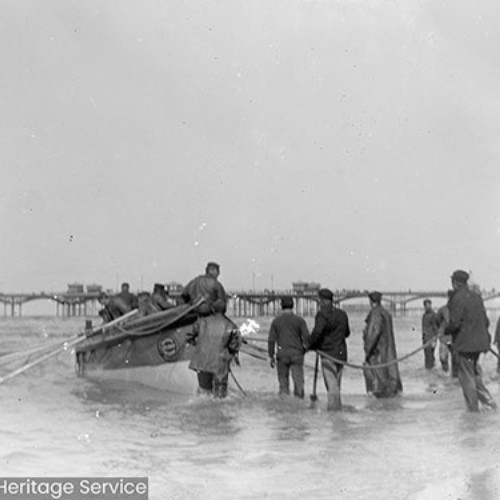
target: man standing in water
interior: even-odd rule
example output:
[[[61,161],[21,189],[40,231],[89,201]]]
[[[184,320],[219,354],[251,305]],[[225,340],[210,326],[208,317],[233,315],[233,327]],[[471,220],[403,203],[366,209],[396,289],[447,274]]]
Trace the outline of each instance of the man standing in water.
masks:
[[[439,355],[441,364],[443,371],[447,372],[449,368],[448,360],[451,356],[451,375],[454,379],[458,377],[458,370],[456,356],[453,351],[452,344],[452,337],[448,334],[444,334],[449,323],[449,301],[453,295],[453,290],[448,290],[448,302],[438,309],[437,314],[438,333],[439,343]]]
[[[321,355],[321,363],[324,382],[328,395],[327,410],[337,411],[342,409],[341,398],[341,383],[343,371],[343,364],[336,362],[330,358],[334,358],[340,361],[347,361],[347,350],[346,339],[350,334],[349,324],[347,315],[344,311],[333,306],[333,292],[327,288],[319,290],[318,294],[319,300],[319,310],[316,315],[314,327],[311,333],[310,341],[308,346],[309,350],[318,350],[328,356]]]
[[[370,382],[368,391],[378,398],[394,397],[402,391],[402,385],[398,365],[396,361],[397,357],[393,327],[393,322],[391,314],[381,305],[382,293],[375,291],[368,294],[369,298],[371,310],[366,319],[366,324],[363,335],[366,365],[392,364],[378,368],[366,368],[365,372],[365,376],[369,377]]]
[[[432,301],[428,299],[423,300],[424,312],[422,316],[422,341],[424,345],[429,344],[424,348],[425,368],[429,370],[433,368],[435,364],[435,349],[437,342],[437,335],[438,331],[437,318],[436,314],[432,308]]]
[[[200,394],[212,394],[217,398],[223,398],[227,396],[228,379],[231,361],[238,354],[241,343],[241,335],[235,324],[225,316],[226,306],[220,301],[214,303],[213,314],[200,317],[194,325],[192,331],[187,336],[187,342],[195,345],[189,368],[197,372],[198,381]]]
[[[455,270],[451,277],[452,288],[455,292],[449,303],[450,315],[450,320],[445,332],[452,335],[452,347],[457,356],[458,370],[458,377],[461,385],[468,410],[474,412],[479,412],[479,402],[488,407],[493,409],[497,406],[491,395],[484,385],[482,377],[482,371],[478,361],[480,354],[489,350],[491,340],[488,330],[489,323],[482,298],[468,287],[469,274],[462,270]]]
[[[214,262],[209,262],[206,267],[205,274],[197,277],[190,281],[185,287],[182,293],[182,297],[186,303],[194,304],[201,296],[206,300],[196,309],[199,315],[204,316],[212,314],[215,304],[226,307],[227,299],[225,291],[222,285],[218,280],[220,272],[220,265]]]
[[[276,363],[275,354],[276,344],[277,346],[277,371],[279,386],[279,395],[290,395],[289,380],[291,371],[294,388],[294,396],[304,399],[304,355],[309,337],[309,332],[305,320],[293,312],[294,302],[292,297],[285,296],[281,300],[282,313],[272,320],[268,337],[268,352],[271,368],[274,368]]]

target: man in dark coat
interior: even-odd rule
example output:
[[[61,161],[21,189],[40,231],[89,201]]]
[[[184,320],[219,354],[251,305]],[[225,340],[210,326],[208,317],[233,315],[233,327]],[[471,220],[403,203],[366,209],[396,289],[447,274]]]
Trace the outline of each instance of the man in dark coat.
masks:
[[[327,406],[328,410],[338,411],[342,409],[341,398],[341,383],[343,371],[343,364],[333,361],[330,357],[334,358],[340,361],[347,361],[347,350],[346,339],[350,334],[350,329],[347,315],[343,310],[333,307],[333,294],[331,290],[325,288],[319,290],[318,294],[319,300],[319,309],[316,315],[314,327],[312,331],[308,348],[311,350],[318,350],[328,355],[329,357],[321,356],[321,362],[323,377],[328,396],[328,401]]]
[[[235,324],[225,316],[225,305],[219,301],[213,305],[213,314],[199,317],[192,330],[187,336],[187,342],[195,345],[189,368],[197,372],[198,381],[200,394],[211,394],[218,398],[223,398],[227,396],[228,379],[231,361],[238,354],[241,343],[241,335]]]
[[[168,309],[174,307],[168,300],[168,294],[166,290],[164,285],[160,283],[155,283],[153,291],[151,298],[152,305],[155,311],[163,311]]]
[[[366,319],[366,324],[363,335],[366,365],[377,365],[391,363],[390,365],[378,368],[367,368],[365,372],[367,377],[370,381],[367,385],[367,391],[373,393],[374,397],[381,398],[394,397],[402,391],[402,385],[398,365],[395,361],[397,357],[392,318],[391,314],[381,305],[382,293],[375,291],[369,294],[371,310]]]
[[[271,368],[275,368],[275,350],[277,344],[277,372],[279,384],[279,395],[290,395],[289,383],[290,371],[294,386],[294,396],[304,399],[304,355],[309,338],[309,332],[305,320],[293,312],[294,303],[292,297],[285,296],[281,300],[282,313],[272,320],[268,337],[268,352]]]
[[[496,404],[491,395],[484,385],[481,368],[478,362],[480,353],[488,352],[491,340],[488,330],[489,322],[481,296],[470,289],[468,285],[469,274],[461,269],[452,273],[451,280],[452,286],[455,292],[449,303],[450,319],[445,333],[452,334],[452,343],[453,349],[457,356],[458,368],[458,378],[462,387],[466,405],[469,411],[475,412],[479,411],[479,402],[490,408],[496,408]]]
[[[138,301],[137,296],[130,292],[130,284],[125,282],[121,284],[121,292],[114,297],[117,297],[126,304],[130,309],[130,310],[138,308]]]
[[[422,316],[422,342],[424,345],[431,341],[429,345],[424,348],[425,368],[429,370],[433,368],[435,364],[435,350],[437,342],[437,336],[438,330],[437,317],[435,312],[432,308],[432,301],[428,299],[423,300],[424,312]]]
[[[186,303],[191,304],[195,302],[202,296],[205,300],[196,310],[198,314],[203,316],[212,314],[215,304],[219,307],[226,307],[227,301],[226,293],[222,284],[217,280],[220,273],[220,265],[214,262],[209,262],[206,267],[205,274],[197,277],[190,281],[185,287],[182,293],[182,297]]]
[[[98,301],[104,307],[98,313],[101,317],[105,323],[107,323],[122,316],[133,309],[118,295],[114,296],[110,296],[104,292],[99,293]]]

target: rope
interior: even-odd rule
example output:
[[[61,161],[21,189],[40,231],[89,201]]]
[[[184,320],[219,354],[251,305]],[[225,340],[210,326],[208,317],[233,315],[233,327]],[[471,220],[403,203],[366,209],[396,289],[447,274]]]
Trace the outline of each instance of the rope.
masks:
[[[233,381],[234,381],[238,388],[246,398],[248,395],[239,383],[230,367],[229,368],[229,372],[232,377]]]
[[[324,357],[336,363],[344,365],[352,368],[359,369],[374,369],[387,367],[405,360],[413,356],[424,349],[429,346],[434,342],[437,337],[437,334],[429,340],[424,344],[418,348],[403,356],[390,361],[389,362],[376,365],[362,365],[351,363],[346,361],[340,360],[320,350],[314,350],[319,354]],[[257,346],[252,346],[253,348],[262,351],[266,350]],[[310,369],[311,367],[307,365]]]

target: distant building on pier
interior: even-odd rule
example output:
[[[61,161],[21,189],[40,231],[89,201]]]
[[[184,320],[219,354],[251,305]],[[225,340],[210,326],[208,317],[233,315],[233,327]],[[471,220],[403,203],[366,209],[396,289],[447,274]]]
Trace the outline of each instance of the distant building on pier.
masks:
[[[173,282],[166,283],[165,287],[166,287],[167,292],[170,294],[180,294],[182,291],[184,287],[183,285],[177,282],[171,281]]]
[[[71,283],[73,284],[68,284],[67,293],[70,294],[83,294],[84,292],[84,285],[79,283]]]
[[[311,295],[316,295],[321,287],[320,283],[310,282],[298,281],[293,283],[292,284],[292,289],[293,293]]]

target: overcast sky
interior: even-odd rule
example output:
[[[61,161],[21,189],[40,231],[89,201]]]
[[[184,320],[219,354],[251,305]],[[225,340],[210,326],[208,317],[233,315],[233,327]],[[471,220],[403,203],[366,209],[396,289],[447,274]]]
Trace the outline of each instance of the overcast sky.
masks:
[[[295,280],[315,281],[332,288],[389,289],[447,289],[453,268],[470,269],[481,286],[500,288],[500,6],[497,1],[257,0],[98,0],[2,0],[0,7],[0,117],[0,232],[0,291],[64,290],[68,282],[99,283],[112,288],[127,279],[134,290],[173,280],[183,282],[203,272],[208,259],[221,263],[221,280],[227,289],[289,288]]]

